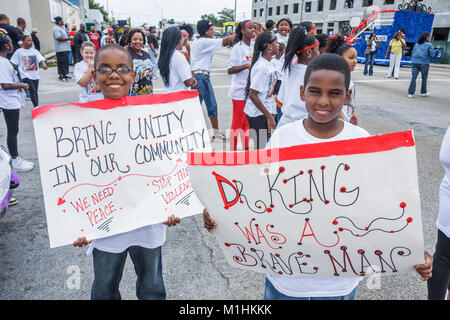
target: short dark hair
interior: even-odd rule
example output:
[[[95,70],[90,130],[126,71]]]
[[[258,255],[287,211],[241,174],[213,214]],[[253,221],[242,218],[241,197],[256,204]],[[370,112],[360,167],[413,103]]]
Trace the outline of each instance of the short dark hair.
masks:
[[[275,24],[275,22],[274,21],[269,19],[269,20],[266,21],[265,25],[266,29],[268,29],[274,26]]]
[[[430,35],[430,33],[426,31],[424,32],[419,36],[418,40],[418,44],[422,44],[427,41],[427,40]]]
[[[282,18],[279,20],[278,21],[276,25],[277,29],[278,29],[278,28],[281,23],[281,22],[286,21],[289,25],[291,30],[293,29],[293,25],[290,19],[285,17],[286,18]]]
[[[132,67],[133,65],[133,60],[129,52],[121,46],[117,44],[108,44],[105,46],[100,48],[96,53],[94,60],[94,68],[97,68],[98,58],[102,52],[109,50],[118,50],[126,54],[129,59],[129,62]]]
[[[345,79],[345,87],[347,91],[350,85],[351,72],[347,62],[343,57],[337,54],[331,53],[325,53],[318,56],[311,61],[308,65],[305,73],[304,82],[304,86],[306,87],[309,80],[311,74],[316,71],[323,70],[331,70],[336,71],[344,75]]]

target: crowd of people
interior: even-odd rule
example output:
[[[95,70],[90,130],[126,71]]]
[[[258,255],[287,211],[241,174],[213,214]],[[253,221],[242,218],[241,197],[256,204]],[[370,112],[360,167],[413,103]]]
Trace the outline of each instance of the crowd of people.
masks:
[[[198,89],[200,101],[205,103],[208,117],[213,128],[212,141],[229,141],[231,151],[236,151],[240,142],[244,150],[285,147],[302,144],[366,137],[370,133],[360,127],[354,105],[356,88],[350,77],[357,65],[357,52],[343,35],[318,34],[314,23],[305,21],[296,26],[287,18],[267,22],[265,26],[250,20],[241,21],[237,26],[234,34],[215,40],[212,21],[198,20],[196,36],[192,25],[175,25],[164,30],[160,42],[155,29],[126,28],[119,34],[117,24],[98,32],[93,26],[88,33],[84,25],[69,31],[61,17],[56,17],[53,32],[59,79],[66,83],[69,79],[69,54],[72,54],[75,80],[79,89],[79,103],[103,99],[119,99],[128,95],[136,96],[153,94],[153,80],[161,76],[166,93]],[[132,258],[138,278],[137,295],[139,299],[164,299],[166,295],[162,275],[162,246],[165,240],[165,226],[174,226],[180,222],[180,218],[171,215],[164,223],[152,225],[121,234],[92,241],[80,236],[73,245],[79,247],[89,244],[88,253],[92,253],[94,266],[94,282],[92,286],[92,299],[120,299],[119,285],[127,253]],[[23,91],[28,90],[34,107],[39,107],[38,93],[39,65],[46,70],[45,60],[36,47],[31,36],[12,29],[5,21],[4,15],[0,15],[0,27],[7,25],[6,32],[0,35],[0,102],[7,126],[7,147],[13,159],[13,169],[22,171],[31,170],[34,165],[18,156],[17,139],[20,108],[24,105]],[[434,259],[425,252],[425,264],[414,267],[423,280],[428,280],[429,298],[444,299],[450,282],[449,256],[450,218],[450,128],[442,143],[441,160],[446,172],[441,188],[438,242]],[[360,279],[352,278],[344,279],[290,278],[268,275],[265,286],[265,299],[353,299]],[[233,42],[228,68],[231,79],[229,93],[233,107],[231,129],[228,136],[219,129],[218,106],[210,76],[214,52]],[[426,92],[426,62],[423,57],[429,54],[429,38],[425,33],[413,52],[413,77],[408,95],[414,95],[417,73],[422,72],[422,93]],[[365,74],[373,75],[373,56],[378,47],[374,34],[367,42]],[[208,211],[203,210],[204,227],[212,233],[217,225]],[[398,32],[389,47],[392,57],[403,44]],[[393,76],[398,74],[397,57],[391,58]],[[13,67],[18,69],[22,80],[18,79]]]

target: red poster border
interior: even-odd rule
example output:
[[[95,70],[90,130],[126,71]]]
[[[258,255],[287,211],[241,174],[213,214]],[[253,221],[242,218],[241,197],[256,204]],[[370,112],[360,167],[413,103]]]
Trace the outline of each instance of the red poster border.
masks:
[[[55,107],[68,105],[81,107],[82,108],[92,108],[104,110],[107,110],[119,107],[134,105],[134,106],[139,105],[164,104],[195,98],[199,96],[198,91],[195,90],[191,91],[186,91],[164,94],[159,94],[140,96],[126,96],[118,100],[108,99],[101,100],[84,103],[58,103],[44,106],[31,110],[32,120]]]
[[[308,144],[277,149],[258,150],[235,152],[229,152],[195,153],[189,152],[187,155],[187,163],[192,166],[200,165],[203,166],[214,166],[218,165],[229,166],[233,166],[253,164],[262,164],[292,160],[303,159],[321,158],[325,157],[372,153],[392,150],[403,147],[414,147],[415,143],[412,130],[399,132],[354,139],[329,142]]]

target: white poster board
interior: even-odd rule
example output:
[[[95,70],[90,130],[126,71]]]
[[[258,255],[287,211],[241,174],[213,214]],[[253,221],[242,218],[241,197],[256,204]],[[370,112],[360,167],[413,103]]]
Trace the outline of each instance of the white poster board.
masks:
[[[188,91],[179,93],[135,97],[125,97],[120,100],[104,100],[81,104],[51,105],[32,110],[50,242],[51,247],[70,244],[80,236],[84,236],[88,239],[95,239],[129,231],[148,225],[163,222],[172,214],[181,218],[203,212],[203,208],[192,189],[186,162],[186,151],[210,151],[210,141],[197,92]]]
[[[291,276],[340,277],[359,277],[375,272],[390,274],[411,271],[413,266],[424,262],[424,253],[421,212],[414,139],[411,131],[351,140],[304,145],[281,149],[227,153],[188,153],[188,161],[192,184],[199,198],[218,225],[214,233],[230,264],[247,270]]]

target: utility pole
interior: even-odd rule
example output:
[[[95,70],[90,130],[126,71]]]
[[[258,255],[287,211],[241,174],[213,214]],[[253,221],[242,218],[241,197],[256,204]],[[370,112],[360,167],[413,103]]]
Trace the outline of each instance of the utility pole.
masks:
[[[234,20],[236,23],[237,19],[237,0],[235,0],[234,15]]]

